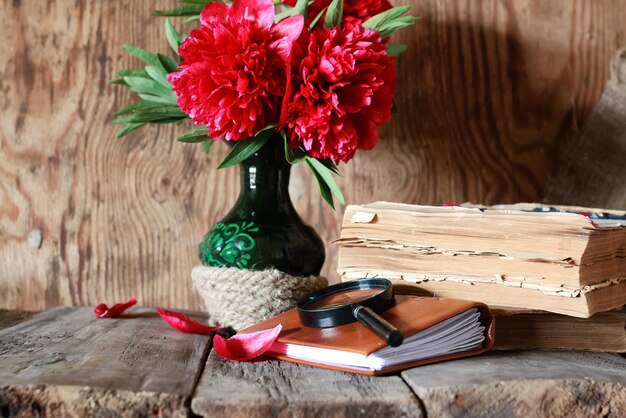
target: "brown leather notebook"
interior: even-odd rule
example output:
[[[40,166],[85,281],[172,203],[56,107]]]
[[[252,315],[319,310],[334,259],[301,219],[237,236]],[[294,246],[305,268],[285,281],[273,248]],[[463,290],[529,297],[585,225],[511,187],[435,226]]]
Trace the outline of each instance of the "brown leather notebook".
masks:
[[[426,364],[475,355],[489,350],[493,344],[494,326],[494,317],[486,305],[469,301],[397,295],[397,304],[381,315],[404,335],[404,343],[398,347],[388,347],[385,341],[358,322],[327,328],[312,328],[301,325],[296,309],[291,310],[241,331],[247,333],[272,328],[281,322],[282,330],[278,338],[265,355],[284,360],[336,370],[372,375],[386,374]]]

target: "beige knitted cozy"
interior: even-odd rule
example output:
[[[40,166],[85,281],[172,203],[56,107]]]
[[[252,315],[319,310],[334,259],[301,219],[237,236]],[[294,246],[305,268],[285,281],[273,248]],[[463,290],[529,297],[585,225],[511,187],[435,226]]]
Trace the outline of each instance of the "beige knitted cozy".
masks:
[[[192,271],[192,278],[193,286],[203,299],[206,309],[210,315],[210,324],[215,325],[230,326],[236,330],[240,330],[276,315],[294,307],[297,301],[310,292],[326,287],[328,283],[326,278],[317,276],[298,277],[273,269],[262,271],[258,271],[227,267],[219,267],[197,266]]]

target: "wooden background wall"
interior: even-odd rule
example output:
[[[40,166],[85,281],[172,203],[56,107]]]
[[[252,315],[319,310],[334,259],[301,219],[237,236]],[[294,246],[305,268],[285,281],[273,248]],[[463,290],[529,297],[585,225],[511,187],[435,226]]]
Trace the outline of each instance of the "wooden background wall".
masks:
[[[132,100],[127,90],[106,84],[116,70],[134,67],[139,63],[121,51],[124,43],[165,51],[167,47],[162,34],[163,21],[149,16],[153,10],[175,6],[174,0],[145,1],[35,0],[0,0],[0,15],[3,19],[0,68],[0,308],[42,309],[57,305],[88,305],[137,297],[141,304],[196,308],[200,304],[190,287],[189,271],[196,263],[196,246],[207,229],[230,208],[238,192],[237,169],[216,170],[216,164],[226,150],[220,143],[207,159],[197,147],[173,142],[177,130],[171,127],[143,129],[122,140],[116,140],[110,113]],[[547,178],[554,169],[560,152],[597,103],[609,74],[608,65],[617,50],[626,46],[626,0],[483,0],[413,0],[415,14],[421,16],[421,22],[397,38],[410,47],[399,63],[400,92],[397,99],[401,111],[383,131],[379,146],[342,167],[342,183],[348,202],[359,204],[377,199],[439,205],[444,201],[498,203],[540,200]],[[328,241],[338,237],[342,208],[334,212],[321,203],[313,178],[302,166],[293,172],[292,196],[300,213]],[[336,250],[329,245],[324,273],[335,281]],[[33,248],[27,240],[40,230],[43,237],[41,248]]]

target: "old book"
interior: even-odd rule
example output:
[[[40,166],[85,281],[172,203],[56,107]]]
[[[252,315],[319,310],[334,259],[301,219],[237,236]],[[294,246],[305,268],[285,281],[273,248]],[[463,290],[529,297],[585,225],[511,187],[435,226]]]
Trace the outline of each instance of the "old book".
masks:
[[[266,355],[280,359],[332,369],[371,375],[384,374],[425,364],[479,354],[490,349],[493,344],[494,323],[492,314],[485,305],[467,301],[409,296],[396,296],[397,304],[380,315],[397,328],[404,336],[404,343],[397,347],[386,346],[385,341],[358,322],[327,328],[312,328],[304,326],[300,323],[297,311],[293,309],[242,331],[246,333],[272,328],[282,323],[282,331]]]
[[[575,318],[568,316],[551,313],[535,311],[519,311],[507,309],[493,309],[498,325],[495,334],[494,350],[521,349],[558,349],[626,353],[626,312],[620,310],[598,313],[589,318]]]
[[[486,208],[421,206],[379,202],[363,206],[349,205],[344,216],[340,238],[335,242],[339,247],[338,271],[343,280],[371,277],[384,277],[416,286],[420,291],[439,296],[475,300],[490,304],[551,311],[579,317],[588,317],[594,313],[617,308],[626,303],[626,232],[624,212],[565,207],[568,211],[544,211],[537,205]]]

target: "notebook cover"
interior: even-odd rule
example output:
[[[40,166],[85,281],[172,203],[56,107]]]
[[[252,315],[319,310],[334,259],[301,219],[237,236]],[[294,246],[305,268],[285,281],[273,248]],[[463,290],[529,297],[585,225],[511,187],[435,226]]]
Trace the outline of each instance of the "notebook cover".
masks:
[[[392,324],[406,337],[474,307],[481,313],[480,320],[485,327],[485,340],[479,349],[400,364],[379,370],[358,370],[295,359],[283,355],[266,352],[266,355],[284,360],[336,370],[372,375],[385,374],[426,364],[475,355],[489,350],[493,346],[494,318],[487,305],[475,302],[452,299],[443,299],[428,297],[402,296],[396,295],[396,305],[380,315]],[[281,323],[282,329],[277,342],[341,350],[368,355],[386,346],[386,342],[358,322],[330,328],[311,328],[301,325],[296,308],[241,331],[242,334],[272,328]]]

